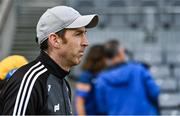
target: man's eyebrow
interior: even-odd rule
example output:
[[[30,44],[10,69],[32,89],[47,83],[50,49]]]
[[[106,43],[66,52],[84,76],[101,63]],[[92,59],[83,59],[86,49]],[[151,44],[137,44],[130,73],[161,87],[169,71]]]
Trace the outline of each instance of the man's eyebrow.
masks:
[[[82,30],[78,29],[80,30],[76,30],[76,32],[81,32],[81,33],[85,32],[86,34],[87,30]]]

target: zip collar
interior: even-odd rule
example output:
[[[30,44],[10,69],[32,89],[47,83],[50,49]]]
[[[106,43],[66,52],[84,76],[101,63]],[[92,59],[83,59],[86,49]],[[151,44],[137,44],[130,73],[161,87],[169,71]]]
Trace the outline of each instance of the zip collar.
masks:
[[[119,63],[118,63],[114,65],[107,67],[106,70],[110,70],[115,68],[124,66],[124,65],[128,63],[124,61]]]
[[[40,54],[37,58],[37,60],[42,62],[45,66],[45,68],[46,66],[49,72],[50,73],[62,79],[66,77],[64,76],[67,76],[70,72],[64,70],[52,59],[51,59],[49,55],[43,51],[42,50]]]

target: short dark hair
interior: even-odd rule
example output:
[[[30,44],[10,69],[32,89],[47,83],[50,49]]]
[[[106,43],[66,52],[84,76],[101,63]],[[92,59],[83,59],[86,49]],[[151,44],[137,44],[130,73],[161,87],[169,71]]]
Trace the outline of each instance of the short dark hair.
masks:
[[[40,49],[43,50],[47,50],[48,48],[48,39],[47,39],[40,44]]]
[[[47,39],[40,44],[40,49],[43,50],[47,50],[48,48],[48,39]],[[61,30],[55,33],[56,34],[60,37],[64,37],[65,31],[65,29]],[[38,38],[36,36],[36,42],[38,42]]]
[[[114,39],[115,40],[111,40],[107,42],[106,42],[104,46],[105,46],[105,57],[110,59],[114,57],[118,52],[119,46],[119,42],[118,41]]]

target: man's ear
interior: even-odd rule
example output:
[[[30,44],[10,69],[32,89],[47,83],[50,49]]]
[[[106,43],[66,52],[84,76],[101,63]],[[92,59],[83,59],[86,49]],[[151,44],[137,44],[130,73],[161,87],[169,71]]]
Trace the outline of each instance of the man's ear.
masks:
[[[119,57],[122,61],[125,60],[125,49],[124,48],[120,48],[119,51]]]
[[[59,48],[61,44],[61,40],[58,35],[57,35],[53,33],[51,33],[50,35],[49,33],[48,39],[49,37],[48,41],[49,39],[49,45],[55,48]]]

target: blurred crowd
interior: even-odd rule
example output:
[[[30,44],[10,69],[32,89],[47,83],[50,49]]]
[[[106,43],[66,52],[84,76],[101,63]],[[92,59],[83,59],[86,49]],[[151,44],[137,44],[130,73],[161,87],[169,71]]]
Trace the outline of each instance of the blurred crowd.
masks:
[[[75,98],[75,113],[78,115],[116,115],[114,114],[123,115],[160,115],[158,101],[158,97],[160,93],[160,89],[155,82],[149,70],[150,66],[146,63],[138,61],[134,61],[128,60],[125,48],[121,47],[120,43],[116,40],[111,40],[103,44],[100,44],[92,46],[91,47],[82,66],[82,72],[76,83]]]

